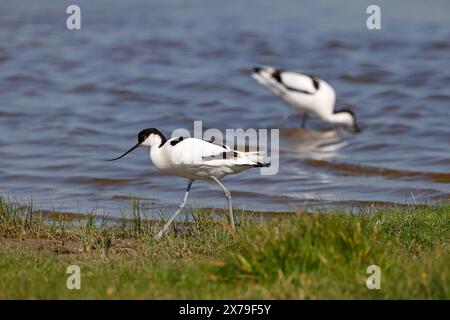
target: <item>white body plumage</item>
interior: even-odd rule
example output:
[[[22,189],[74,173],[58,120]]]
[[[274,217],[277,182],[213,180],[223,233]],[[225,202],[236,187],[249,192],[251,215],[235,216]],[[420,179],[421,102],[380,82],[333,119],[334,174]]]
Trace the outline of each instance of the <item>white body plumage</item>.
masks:
[[[202,140],[194,138],[172,138],[159,147],[151,147],[150,152],[150,157],[154,165],[161,171],[169,174],[183,177],[194,180],[209,180],[213,177],[220,179],[229,174],[234,174],[253,167],[262,167],[257,154],[234,151],[228,147],[215,144]],[[154,145],[158,145],[162,142],[155,140]],[[156,140],[160,139],[155,137]]]
[[[351,110],[345,109],[334,111],[336,97],[335,90],[325,81],[316,76],[298,72],[278,70],[272,67],[266,67],[262,68],[254,68],[252,76],[255,80],[274,94],[280,97],[293,108],[306,114],[313,114],[325,122],[347,126],[359,131],[359,129],[356,124],[356,119],[354,114]]]
[[[216,182],[224,192],[228,202],[228,207],[231,225],[234,229],[234,221],[231,198],[231,194],[219,180],[227,175],[237,173],[253,167],[261,167],[268,166],[260,161],[262,157],[256,152],[243,152],[235,151],[224,145],[219,145],[199,139],[178,137],[167,140],[161,132],[154,128],[149,128],[141,131],[138,135],[138,143],[120,156],[107,161],[118,160],[139,147],[146,147],[150,148],[150,156],[151,160],[158,170],[169,174],[183,177],[189,180],[184,198],[177,211],[176,210],[163,228],[158,234],[157,239],[161,238],[175,218],[184,208],[192,183],[196,180],[207,180]]]

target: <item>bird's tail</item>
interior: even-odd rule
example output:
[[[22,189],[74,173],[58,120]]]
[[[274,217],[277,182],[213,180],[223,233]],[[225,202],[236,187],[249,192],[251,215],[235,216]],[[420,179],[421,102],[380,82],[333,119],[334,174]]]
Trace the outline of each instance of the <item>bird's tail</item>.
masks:
[[[264,67],[257,67],[253,69],[252,76],[259,84],[267,88],[271,92],[276,95],[281,96],[285,96],[286,92],[285,88],[277,81],[275,79],[274,74],[279,74],[279,70],[269,66]]]
[[[253,166],[256,167],[270,167],[271,163],[269,162],[263,163],[259,163],[259,162]]]
[[[246,159],[250,161],[254,167],[266,167],[270,166],[270,162],[265,162],[265,158],[263,154],[262,155],[260,151],[255,151],[245,152],[235,151],[239,156]]]

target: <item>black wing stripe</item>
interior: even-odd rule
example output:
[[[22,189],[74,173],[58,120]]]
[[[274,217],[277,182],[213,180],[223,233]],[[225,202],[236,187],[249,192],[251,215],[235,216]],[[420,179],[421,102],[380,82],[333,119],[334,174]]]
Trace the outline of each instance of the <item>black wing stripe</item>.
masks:
[[[316,76],[308,74],[308,75],[311,79],[313,83],[314,88],[317,90],[319,90],[320,86],[320,84],[319,80]]]
[[[284,87],[290,91],[299,92],[304,94],[308,94],[310,95],[314,94],[314,92],[310,92],[308,91],[295,88],[293,88],[284,84],[283,85]]]
[[[315,93],[316,92],[312,92],[305,90],[294,88],[289,86],[284,83],[283,82],[281,76],[282,71],[278,70],[276,70],[272,75],[273,78],[287,89],[287,90],[301,93],[305,94],[309,94],[311,95]],[[310,77],[312,82],[315,89],[318,90],[320,85],[317,77],[308,74],[307,76]]]
[[[183,137],[179,137],[170,141],[171,146],[175,146],[176,145],[180,142],[186,139]],[[229,151],[229,149],[226,145],[220,144],[218,144],[214,143],[214,140],[209,141],[207,140],[202,140],[209,143],[210,143],[214,145],[220,146],[224,149],[228,151]]]
[[[184,137],[179,137],[175,139],[170,141],[171,146],[174,146],[180,142],[184,140]]]
[[[215,155],[205,156],[201,158],[205,161],[217,160],[222,159],[227,159],[236,158],[238,157],[238,153],[234,151],[227,151]]]
[[[219,144],[214,142],[215,140],[214,136],[211,140],[202,140],[205,141],[214,145],[220,146],[224,149],[228,151],[229,150],[231,149],[227,146],[223,144]]]

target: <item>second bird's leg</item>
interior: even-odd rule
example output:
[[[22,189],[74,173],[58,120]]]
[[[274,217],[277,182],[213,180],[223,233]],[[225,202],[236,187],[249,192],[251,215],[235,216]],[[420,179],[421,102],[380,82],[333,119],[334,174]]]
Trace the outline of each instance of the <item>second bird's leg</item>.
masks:
[[[284,113],[282,118],[280,118],[278,125],[279,128],[284,127],[286,126],[286,122],[287,122],[290,115],[290,114],[289,110],[284,110]]]
[[[211,177],[221,188],[225,194],[226,197],[228,201],[228,205],[230,220],[231,224],[233,229],[235,229],[234,217],[233,213],[232,204],[231,194],[229,190],[215,177]]]
[[[301,124],[301,128],[305,128],[307,119],[308,117],[308,113],[304,113]]]
[[[287,121],[290,115],[289,109],[285,109],[284,112],[282,120],[282,124],[284,127],[284,125]]]
[[[191,186],[194,181],[195,180],[189,180],[189,182],[186,190],[185,195],[182,202],[179,206],[179,207],[172,215],[168,221],[157,235],[157,240],[159,240],[166,231],[176,217],[183,209],[186,203],[190,190]]]

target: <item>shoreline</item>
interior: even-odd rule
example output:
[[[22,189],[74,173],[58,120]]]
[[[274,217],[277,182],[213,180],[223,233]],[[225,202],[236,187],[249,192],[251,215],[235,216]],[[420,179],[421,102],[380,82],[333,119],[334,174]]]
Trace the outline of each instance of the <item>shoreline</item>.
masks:
[[[148,222],[137,218],[125,221],[95,223],[95,217],[91,215],[75,220],[63,214],[52,219],[37,216],[30,218],[25,208],[14,208],[0,200],[0,298],[7,299],[294,299],[450,299],[449,265],[450,201],[428,206],[412,206],[400,208],[373,209],[371,214],[357,215],[342,211],[311,213],[288,213],[284,216],[261,220],[252,219],[248,211],[238,215],[236,232],[230,228],[224,211],[221,219],[215,219],[209,210],[199,209],[193,211],[194,223],[178,222],[174,224],[171,232],[160,241],[154,239],[162,225],[161,221]],[[382,286],[380,290],[369,290],[366,285],[367,269],[369,265],[378,265],[382,273]],[[66,287],[68,267],[76,265],[81,271],[81,290],[70,290]]]

